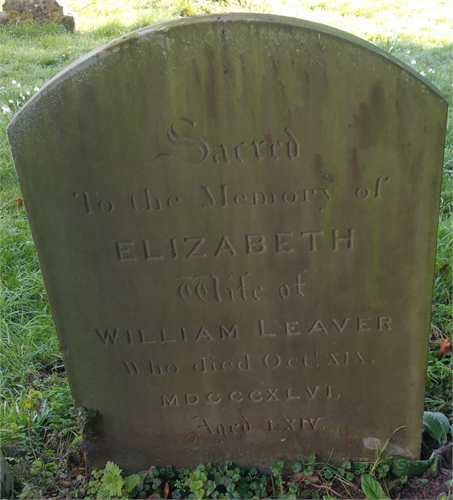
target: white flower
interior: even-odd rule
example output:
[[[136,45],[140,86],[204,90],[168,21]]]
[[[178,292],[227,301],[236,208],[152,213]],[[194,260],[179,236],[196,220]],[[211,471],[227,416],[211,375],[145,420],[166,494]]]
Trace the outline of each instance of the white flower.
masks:
[[[29,97],[30,94],[30,91],[26,91],[26,93]]]
[[[406,51],[407,55],[410,55],[412,53],[410,52],[412,51],[408,50]]]
[[[4,115],[9,114],[11,114],[11,110],[10,109],[7,105],[3,105],[2,107],[2,111]]]
[[[12,85],[16,85],[17,83],[17,81],[13,79],[12,81]]]
[[[423,76],[426,76],[426,73],[423,71],[422,71],[419,73]]]
[[[430,73],[435,73],[435,70],[431,68],[429,68],[428,71]]]
[[[11,98],[9,101],[9,103],[15,104],[14,103],[14,102]]]
[[[415,59],[411,59],[410,63],[411,65],[415,65],[417,61]]]
[[[36,92],[40,90],[40,89],[36,86],[35,85],[34,90]]]
[[[19,83],[17,83],[17,88],[21,88],[21,84]]]

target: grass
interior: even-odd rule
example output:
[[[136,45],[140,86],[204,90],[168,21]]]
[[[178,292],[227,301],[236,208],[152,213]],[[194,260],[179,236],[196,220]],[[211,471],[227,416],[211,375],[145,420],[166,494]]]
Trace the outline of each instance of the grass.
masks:
[[[344,30],[371,41],[404,38],[415,44],[419,44],[425,47],[443,44],[451,44],[451,32],[452,22],[449,2],[440,0],[430,6],[422,1],[398,0],[384,0],[377,3],[372,0],[313,0],[300,2],[296,0],[280,0],[273,12],[280,14],[305,18],[313,21],[331,25]]]
[[[373,0],[278,0],[261,2],[252,0],[225,1],[219,0],[134,0],[75,0],[69,3],[69,9],[77,14],[77,31],[71,34],[59,25],[25,25],[0,30],[0,173],[1,245],[0,265],[2,282],[1,307],[1,358],[0,413],[2,446],[10,446],[10,451],[25,448],[25,457],[11,459],[24,483],[24,496],[36,494],[37,483],[44,494],[52,489],[50,469],[39,464],[41,455],[51,448],[49,442],[54,438],[59,444],[54,446],[55,454],[45,463],[52,463],[61,474],[65,469],[61,462],[61,453],[67,457],[80,441],[79,419],[73,407],[33,243],[25,211],[20,201],[21,195],[6,138],[6,126],[15,112],[49,79],[70,63],[91,49],[117,36],[135,29],[181,15],[191,15],[224,11],[258,11],[305,18],[345,30],[370,41],[409,64],[437,86],[452,106],[453,67],[451,63],[453,18],[448,0],[423,1],[387,0],[377,3]],[[440,344],[452,335],[452,309],[451,294],[452,272],[453,123],[450,116],[447,133],[439,227],[426,390],[426,410],[443,412],[451,419],[451,354],[439,355]],[[19,470],[27,461],[36,475]]]

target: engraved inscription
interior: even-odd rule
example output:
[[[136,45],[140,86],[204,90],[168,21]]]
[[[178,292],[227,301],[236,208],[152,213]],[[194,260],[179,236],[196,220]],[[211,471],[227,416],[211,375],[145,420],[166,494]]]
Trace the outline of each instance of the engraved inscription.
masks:
[[[296,357],[292,357],[282,356],[276,353],[267,353],[262,359],[262,365],[271,370],[283,368],[283,369],[312,368],[316,368],[322,366],[370,365],[374,365],[375,361],[367,356],[364,351],[342,352],[334,352],[314,351],[300,354]]]
[[[136,362],[131,361],[129,362],[124,362],[123,364],[128,372],[130,376],[137,376],[140,374],[140,370]]]
[[[187,118],[180,118],[173,122],[167,132],[167,139],[176,151],[181,151],[181,157],[186,162],[190,164],[201,164],[207,157],[210,152],[209,145],[203,140],[192,135],[193,130],[197,122]],[[160,153],[154,158],[157,161],[166,157],[177,159],[181,159],[176,152],[177,156],[173,156],[167,153]]]
[[[286,284],[282,285],[279,289],[279,294],[280,298],[285,299],[291,296],[295,296],[304,297],[305,293],[302,288],[306,286],[301,280],[302,273],[306,273],[306,270],[303,270],[297,274],[296,274],[294,283],[290,285]]]
[[[179,367],[176,365],[172,363],[165,365],[159,365],[153,361],[149,361],[148,363],[149,367],[150,375],[176,375],[179,371]]]
[[[372,332],[393,332],[391,317],[382,315],[375,317],[358,317],[328,318],[304,320],[290,320],[276,322],[262,319],[256,320],[256,330],[253,332],[255,336],[264,338],[280,336],[290,339],[298,338],[303,335],[320,334],[346,334],[355,332],[359,334],[366,334]],[[239,339],[239,325],[234,323],[230,325],[219,325],[213,328],[202,325],[190,328],[183,326],[171,329],[165,328],[158,328],[154,329],[144,328],[135,329],[131,328],[121,329],[116,327],[94,328],[96,336],[104,346],[113,346],[119,344],[126,345],[161,344],[195,341],[208,341],[234,339]],[[350,351],[350,356],[357,358],[357,355]]]
[[[392,330],[391,325],[392,318],[385,316],[379,316],[375,318],[367,317],[358,317],[355,321],[351,321],[351,318],[343,318],[340,320],[333,318],[327,320],[321,319],[316,319],[309,323],[298,320],[278,322],[284,326],[278,330],[274,327],[270,328],[263,319],[258,320],[258,329],[260,337],[275,337],[278,335],[291,336],[305,334],[309,335],[314,333],[323,334],[342,333],[346,330],[347,332],[354,331],[358,332],[379,331],[385,331]]]
[[[335,229],[332,232],[332,250],[339,250],[341,243],[348,249],[352,249],[354,246],[354,229],[347,229],[347,236],[343,237],[339,237],[339,231]]]
[[[164,375],[176,375],[179,371],[179,367],[173,363],[165,364],[158,364],[154,361],[141,361],[137,362],[133,361],[126,361],[122,363],[130,376],[149,375],[155,376]],[[144,371],[143,367],[148,368]]]
[[[296,190],[288,189],[277,192],[269,191],[254,191],[245,193],[241,192],[233,191],[230,185],[226,184],[221,184],[215,189],[207,185],[200,186],[201,194],[201,208],[208,208],[238,206],[256,206],[279,205],[283,204],[290,205],[302,203],[308,205],[320,205],[317,210],[322,211],[326,209],[336,190],[332,188],[311,188]]]
[[[349,345],[349,339],[380,334],[387,340],[394,331],[390,316],[372,314],[366,310],[355,316],[320,316],[246,319],[247,323],[210,324],[200,312],[199,323],[187,322],[190,326],[137,325],[133,328],[107,326],[93,329],[100,349],[132,348],[120,363],[122,376],[138,383],[147,377],[167,382],[155,395],[154,405],[166,412],[188,412],[190,421],[182,435],[186,443],[199,443],[206,439],[220,443],[239,438],[257,428],[264,432],[277,433],[283,442],[290,432],[320,432],[325,429],[319,408],[337,405],[343,391],[331,382],[341,372],[352,370],[365,374],[376,364],[371,349],[362,343],[356,348]],[[331,254],[337,260],[344,253],[354,255],[356,248],[367,243],[353,220],[329,225],[329,216],[320,222],[321,213],[327,214],[347,196],[357,206],[367,203],[377,205],[389,186],[389,176],[374,177],[362,185],[345,184],[325,172],[321,155],[316,152],[314,167],[319,177],[308,176],[304,184],[253,184],[245,188],[226,177],[198,180],[181,193],[163,192],[158,183],[149,187],[137,185],[113,202],[99,189],[88,189],[73,193],[74,204],[86,215],[116,213],[125,209],[138,218],[148,214],[168,213],[169,222],[174,211],[194,210],[194,217],[216,221],[226,212],[249,214],[252,221],[259,212],[294,211],[304,212],[303,223],[287,226],[276,223],[267,229],[259,224],[208,232],[189,229],[172,233],[119,233],[110,249],[110,258],[125,267],[149,262],[149,269],[179,260],[178,269],[161,287],[169,287],[179,306],[193,312],[211,307],[228,308],[245,302],[244,307],[269,299],[286,304],[305,301],[316,283],[318,258]],[[261,135],[257,133],[241,139],[212,141],[194,119],[182,117],[174,121],[167,130],[167,143],[155,157],[156,167],[207,167],[216,171],[221,168],[284,165],[301,169],[314,168],[299,161],[301,154],[297,131],[289,127]],[[265,281],[255,269],[252,274],[248,268],[252,259],[269,258],[270,254],[281,262],[294,262],[277,280]],[[248,348],[222,353],[221,342],[238,338],[254,339],[262,343],[258,352]],[[326,344],[316,350],[304,341],[326,335],[340,336],[347,341],[348,347]],[[279,417],[267,415],[258,423],[239,412],[243,405],[258,409],[282,410]],[[198,342],[202,348],[181,360],[180,349],[188,342]],[[306,383],[278,382],[281,376],[289,377],[297,369]],[[155,349],[164,344],[168,356],[176,345],[173,359],[160,357]],[[255,374],[264,376],[244,389],[240,381]],[[194,380],[194,386],[182,389],[176,382],[182,377]],[[224,406],[237,413],[230,420],[221,416]],[[319,409],[301,415],[293,411],[301,406]],[[151,355],[142,359],[136,353],[147,346]],[[317,215],[311,224],[307,212]]]
[[[114,345],[116,344],[117,337],[119,332],[119,329],[115,328],[112,332],[108,328],[106,328],[103,333],[100,329],[95,329],[96,334],[97,334],[103,344],[105,345],[109,342]]]
[[[229,144],[224,141],[218,144],[210,144],[206,139],[198,137],[194,134],[197,122],[189,118],[181,117],[172,123],[167,132],[167,138],[171,146],[172,153],[164,152],[158,154],[155,158],[157,162],[167,159],[175,160],[192,165],[198,165],[210,159],[214,165],[233,162],[241,163],[247,160],[259,161],[264,158],[279,161],[282,157],[291,161],[299,157],[299,147],[300,141],[296,138],[295,134],[289,127],[285,127],[277,140],[271,141],[270,134],[263,135],[261,140],[251,139],[246,142],[242,141],[236,144]]]
[[[230,372],[235,370],[244,371],[251,371],[251,366],[250,355],[244,355],[237,361],[216,361],[215,357],[211,356],[209,358],[205,357],[201,357],[200,361],[193,365],[193,370],[198,373],[226,372]]]
[[[303,431],[308,430],[325,429],[325,427],[320,425],[321,421],[325,419],[321,417],[313,418],[286,418],[280,421],[270,420],[267,421],[267,430],[270,432],[292,431],[296,431],[300,430]]]
[[[190,367],[190,371],[201,374],[220,373],[228,373],[236,371],[245,372],[252,371],[252,366],[264,367],[270,370],[305,369],[329,366],[338,366],[342,367],[355,365],[368,366],[376,363],[364,351],[342,352],[313,351],[300,354],[296,357],[283,355],[272,352],[259,359],[254,354],[246,354],[227,360],[212,356],[202,356]],[[174,363],[161,363],[154,360],[144,361],[128,361],[122,362],[130,376],[149,375],[177,375],[181,369]],[[312,397],[318,393],[319,388],[315,387],[313,390],[306,388],[307,393]],[[331,399],[331,386],[326,386],[326,398]],[[256,390],[250,400],[256,401]],[[291,396],[291,388],[287,394]],[[221,401],[216,399],[215,403]]]
[[[237,278],[230,276],[222,281],[218,276],[212,274],[208,275],[184,276],[177,276],[176,281],[180,283],[177,289],[177,294],[179,298],[187,302],[196,302],[200,301],[207,302],[219,302],[226,300],[233,302],[237,300],[241,300],[245,301],[249,299],[256,301],[260,299],[259,293],[263,290],[263,286],[257,286],[251,287],[246,284],[246,277],[251,277],[250,273],[246,272]]]
[[[202,325],[189,330],[187,326],[171,330],[163,328],[153,329],[120,329],[116,328],[94,329],[97,336],[103,345],[116,345],[117,341],[121,344],[130,346],[137,345],[162,343],[163,344],[178,342],[199,341],[212,341],[215,339],[223,340],[228,339],[239,339],[239,327],[236,323],[230,326],[224,325],[219,325],[216,334],[213,330]]]
[[[161,406],[163,407],[180,406],[178,405],[194,406],[200,404],[216,405],[222,402],[237,404],[245,401],[258,404],[265,403],[285,403],[303,400],[312,400],[316,399],[337,400],[340,398],[340,394],[335,391],[331,385],[324,386],[309,386],[293,388],[279,388],[257,389],[247,392],[243,392],[238,390],[225,393],[217,392],[213,391],[206,394],[186,393],[185,394],[161,395]]]
[[[193,208],[210,209],[234,207],[273,207],[303,204],[305,207],[324,212],[333,199],[339,199],[338,188],[330,187],[315,187],[294,189],[290,188],[281,188],[277,191],[255,190],[244,192],[239,191],[230,184],[220,184],[216,186],[206,184],[199,186],[198,195],[189,199],[187,206]],[[184,206],[181,196],[167,193],[157,195],[148,188],[142,188],[131,194],[125,199],[121,196],[118,203],[104,197],[100,197],[99,190],[88,190],[72,192],[72,196],[84,214],[110,214],[115,210],[123,210],[128,207],[134,212],[147,213],[159,213],[167,210],[178,211]],[[382,187],[385,183],[390,181],[390,176],[382,175],[377,178],[373,187],[359,186],[348,195],[360,200],[382,198]]]
[[[85,214],[92,214],[98,212],[109,214],[114,210],[114,204],[110,201],[106,199],[99,199],[98,191],[85,191],[81,192],[73,192],[73,196],[75,200],[81,200],[82,204]]]
[[[374,190],[374,194],[371,193],[370,189],[366,188],[365,186],[361,186],[356,189],[354,193],[357,198],[361,199],[365,199],[369,197],[380,198],[381,196],[381,184],[384,182],[389,181],[389,176],[381,176],[376,179]]]
[[[190,423],[195,427],[186,433],[184,438],[187,443],[195,443],[198,439],[209,438],[213,438],[222,443],[229,439],[233,439],[238,435],[252,431],[252,423],[245,415],[241,415],[237,421],[233,423],[222,423],[214,422],[212,418],[199,415],[197,415],[190,418]],[[261,423],[258,427],[265,431],[273,433],[280,433],[304,431],[314,431],[325,430],[325,426],[321,424],[326,420],[322,417],[283,417],[280,419],[270,419]]]
[[[195,416],[190,419],[191,423],[196,424],[196,429],[188,432],[185,437],[186,442],[193,443],[197,440],[197,438],[202,436],[217,437],[219,444],[230,438],[234,438],[239,433],[246,433],[251,431],[251,424],[246,416],[242,415],[237,422],[225,424],[221,423],[214,424],[204,416]]]
[[[101,195],[99,190],[91,189],[80,191],[75,191],[71,193],[77,207],[86,215],[106,215],[128,209],[135,213],[160,213],[168,211],[179,211],[184,205],[190,209],[207,209],[214,210],[232,207],[245,207],[251,209],[263,207],[277,209],[286,205],[295,206],[301,204],[308,209],[324,212],[333,201],[341,199],[339,189],[332,186],[328,187],[306,187],[295,189],[292,186],[275,190],[257,189],[244,192],[230,184],[211,185],[205,184],[196,189],[185,203],[180,195],[165,193],[157,194],[149,188],[143,187],[126,196],[120,195],[115,202]],[[351,197],[359,200],[382,199],[383,186],[390,181],[390,177],[386,175],[380,175],[371,187],[359,186],[346,194]],[[234,251],[226,240],[222,245],[229,251]],[[225,147],[222,151],[223,162],[227,158]],[[237,161],[243,161],[239,155]],[[217,153],[213,158],[219,158]]]
[[[256,256],[271,252],[279,256],[303,252],[317,252],[322,246],[326,236],[331,238],[330,249],[333,251],[354,249],[355,237],[355,228],[348,228],[343,230],[332,229],[329,236],[325,230],[317,230],[286,232],[277,232],[270,235],[256,234],[250,234],[230,236],[224,235],[217,239],[209,239],[203,236],[194,236],[157,241],[148,239],[136,240],[118,240],[114,242],[115,252],[118,262],[151,261],[166,259],[179,259],[234,258],[240,256]]]
[[[181,208],[182,204],[182,200],[177,196],[171,196],[167,198],[163,201],[159,198],[151,195],[150,191],[147,187],[138,194],[132,193],[130,199],[133,210],[139,212],[160,211],[165,208],[177,210]]]

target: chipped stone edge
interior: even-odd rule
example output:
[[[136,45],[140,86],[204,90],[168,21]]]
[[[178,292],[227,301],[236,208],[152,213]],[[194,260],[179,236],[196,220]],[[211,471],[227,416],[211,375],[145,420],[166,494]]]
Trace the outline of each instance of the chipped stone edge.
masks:
[[[387,455],[404,457],[413,460],[417,458],[413,453],[393,443],[389,443],[386,449]],[[385,444],[378,438],[371,437],[367,437],[363,439],[363,444],[366,449],[375,450],[381,450]]]

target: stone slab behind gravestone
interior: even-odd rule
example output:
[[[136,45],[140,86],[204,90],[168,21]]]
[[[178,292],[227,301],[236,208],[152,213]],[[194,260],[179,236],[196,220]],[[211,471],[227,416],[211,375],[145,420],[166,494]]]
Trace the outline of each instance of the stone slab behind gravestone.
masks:
[[[374,448],[393,434],[391,452],[411,457],[419,455],[437,223],[447,104],[433,87],[411,69],[362,40],[330,28],[300,20],[262,15],[231,14],[172,21],[133,32],[86,55],[52,79],[12,121],[8,133],[76,406],[98,409],[102,416],[87,431],[90,461],[98,467],[111,459],[129,472],[158,464],[193,466],[201,462],[231,459],[242,465],[266,467],[273,459],[296,459],[298,452],[358,460],[374,458]]]

